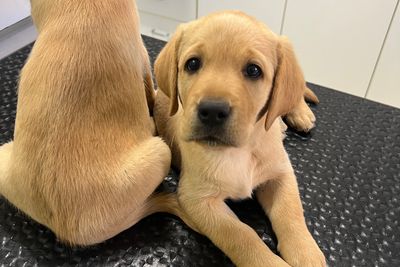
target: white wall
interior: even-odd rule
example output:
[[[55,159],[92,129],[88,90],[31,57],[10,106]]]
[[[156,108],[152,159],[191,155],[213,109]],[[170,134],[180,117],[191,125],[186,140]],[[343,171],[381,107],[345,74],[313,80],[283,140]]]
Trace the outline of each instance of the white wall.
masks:
[[[198,0],[198,16],[200,17],[208,14],[212,12],[217,11],[229,9],[234,10],[240,10],[249,14],[264,22],[271,30],[278,34],[280,33],[283,16],[284,12],[285,2],[284,0],[245,0],[247,1],[239,0]]]
[[[389,31],[387,37],[386,41],[382,49],[382,52],[375,71],[369,90],[366,98],[390,105],[400,107],[400,7],[398,6]]]
[[[30,4],[29,0],[0,0],[0,30],[1,30],[29,16],[30,14]]]
[[[298,1],[294,0],[288,0],[283,28],[283,34],[288,36],[292,42],[306,77],[308,81],[363,97],[365,96],[378,57],[397,2],[397,0],[337,0],[333,1],[309,0]]]

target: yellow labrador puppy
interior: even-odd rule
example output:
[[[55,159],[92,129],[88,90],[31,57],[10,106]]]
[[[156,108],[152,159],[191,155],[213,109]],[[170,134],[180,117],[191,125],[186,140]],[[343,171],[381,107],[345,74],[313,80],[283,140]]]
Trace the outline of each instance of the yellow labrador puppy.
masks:
[[[299,117],[298,125],[312,124],[313,115],[303,100],[304,93],[309,98],[316,97],[306,89],[304,78],[288,40],[273,33],[261,23],[239,12],[226,12],[214,14],[181,26],[160,54],[156,62],[155,71],[157,82],[161,90],[157,95],[154,111],[157,129],[172,148],[174,165],[181,166],[181,173],[178,195],[179,204],[196,230],[207,236],[239,266],[294,266],[298,267],[313,266],[325,266],[325,258],[306,226],[295,175],[282,141],[282,129],[280,123],[280,116],[296,111],[295,121]],[[251,228],[240,221],[225,203],[224,199],[242,199],[250,197],[254,189],[257,197],[269,218],[278,239],[278,249],[283,259],[274,254]]]
[[[148,108],[152,108],[154,94],[148,56],[141,39],[136,5],[133,0],[110,1],[106,0],[87,1],[77,0],[31,0],[32,16],[40,34],[22,71],[20,81],[14,141],[0,147],[0,193],[18,208],[40,223],[48,227],[63,241],[70,244],[88,245],[103,241],[130,227],[143,217],[153,212],[170,210],[168,196],[150,196],[169,171],[171,157],[169,148],[160,138],[152,136],[152,121]]]

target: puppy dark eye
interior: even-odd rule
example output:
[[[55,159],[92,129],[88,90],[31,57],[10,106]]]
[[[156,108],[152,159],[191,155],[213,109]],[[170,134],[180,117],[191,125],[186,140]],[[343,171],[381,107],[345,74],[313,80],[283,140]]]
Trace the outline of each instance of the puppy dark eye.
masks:
[[[199,58],[193,57],[186,61],[185,66],[186,71],[191,72],[191,73],[195,72],[200,69],[201,65],[201,62]]]
[[[254,64],[249,64],[245,67],[244,74],[245,76],[250,78],[253,79],[257,79],[262,76],[262,71],[260,67],[258,65]]]

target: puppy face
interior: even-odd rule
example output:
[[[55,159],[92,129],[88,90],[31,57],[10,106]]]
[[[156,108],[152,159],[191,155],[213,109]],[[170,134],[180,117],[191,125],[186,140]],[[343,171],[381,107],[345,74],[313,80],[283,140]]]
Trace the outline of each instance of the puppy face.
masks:
[[[159,86],[171,99],[171,116],[176,112],[180,100],[183,110],[180,120],[180,136],[184,141],[197,142],[208,145],[229,146],[240,146],[246,143],[258,120],[265,119],[266,128],[268,129],[277,116],[281,115],[292,106],[291,102],[300,100],[305,84],[301,72],[296,63],[294,57],[288,59],[287,53],[293,54],[290,48],[283,51],[286,44],[259,22],[241,13],[235,12],[227,12],[214,14],[194,22],[181,26],[169,44],[164,48],[156,62],[155,69],[156,76]],[[280,81],[283,71],[292,71],[290,80],[297,80],[292,88],[288,88],[288,82]],[[291,64],[295,67],[290,67],[287,63]],[[288,66],[291,70],[285,70]]]
[[[188,141],[195,141],[210,144],[237,146],[245,143],[257,120],[257,116],[265,104],[272,84],[276,57],[272,52],[275,44],[258,32],[253,25],[225,17],[220,17],[209,21],[196,29],[196,35],[186,41],[182,47],[178,63],[178,92],[182,102],[183,114],[181,121],[182,138]]]

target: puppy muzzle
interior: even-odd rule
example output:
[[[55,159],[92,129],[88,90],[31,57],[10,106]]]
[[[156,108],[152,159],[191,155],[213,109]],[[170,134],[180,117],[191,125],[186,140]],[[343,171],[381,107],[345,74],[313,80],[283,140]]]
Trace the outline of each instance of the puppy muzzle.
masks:
[[[196,111],[196,116],[194,119],[191,136],[190,136],[189,140],[198,142],[206,144],[210,146],[235,146],[235,143],[230,132],[229,128],[232,115],[232,109],[228,102],[219,100],[202,100],[198,105]]]

